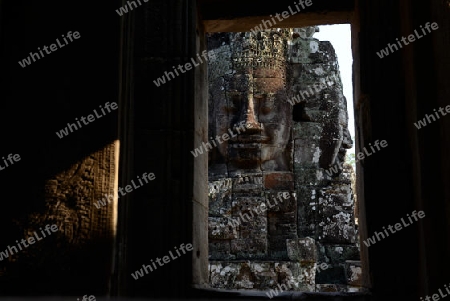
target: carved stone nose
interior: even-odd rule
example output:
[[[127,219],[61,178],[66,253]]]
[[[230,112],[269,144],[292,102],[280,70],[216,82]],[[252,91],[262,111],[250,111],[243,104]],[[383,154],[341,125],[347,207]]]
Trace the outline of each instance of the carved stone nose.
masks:
[[[261,129],[260,124],[257,119],[255,112],[254,105],[254,101],[252,96],[249,96],[248,99],[246,108],[244,108],[245,112],[243,112],[243,120],[245,125],[248,130],[255,131],[260,131]]]

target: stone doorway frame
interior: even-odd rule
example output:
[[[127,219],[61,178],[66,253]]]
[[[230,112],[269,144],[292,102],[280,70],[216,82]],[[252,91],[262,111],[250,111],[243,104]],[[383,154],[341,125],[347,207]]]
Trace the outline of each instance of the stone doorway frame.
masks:
[[[361,98],[360,79],[359,72],[360,68],[359,41],[360,23],[358,17],[358,0],[354,1],[348,1],[350,9],[342,11],[335,11],[331,10],[325,13],[319,7],[317,11],[294,15],[278,23],[276,27],[284,28],[320,25],[351,24],[353,64],[353,100],[355,123],[355,153],[361,152],[360,141],[364,141],[361,123],[364,117],[360,108]],[[192,236],[194,245],[198,246],[199,251],[192,254],[192,284],[194,288],[213,290],[208,288],[209,281],[208,262],[208,199],[207,195],[208,171],[208,160],[206,156],[200,156],[193,161],[194,168],[192,217],[193,221]],[[263,19],[268,20],[270,13],[282,11],[286,3],[275,3],[268,7],[269,14],[255,16],[247,9],[240,10],[238,15],[225,15],[230,12],[224,6],[233,6],[233,3],[209,0],[199,0],[198,9],[196,48],[197,54],[206,48],[205,34],[209,32],[235,32],[248,31],[261,23]],[[207,138],[208,128],[208,97],[207,72],[206,68],[197,68],[195,72],[194,137],[194,145],[198,145]],[[359,161],[356,165],[356,190],[359,206],[359,229],[360,241],[367,239],[367,229],[365,224],[364,181],[364,173]],[[361,247],[361,261],[363,272],[362,286],[370,289],[368,250]]]

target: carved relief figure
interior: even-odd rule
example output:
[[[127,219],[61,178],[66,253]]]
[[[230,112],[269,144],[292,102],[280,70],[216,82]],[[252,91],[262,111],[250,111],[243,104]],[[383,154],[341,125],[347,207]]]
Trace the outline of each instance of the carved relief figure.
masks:
[[[232,65],[232,74],[226,75],[220,80],[222,93],[212,95],[214,99],[210,104],[213,108],[212,115],[217,117],[215,121],[210,119],[211,136],[224,134],[240,122],[245,122],[247,130],[219,146],[220,157],[219,162],[227,165],[227,169],[231,172],[241,169],[256,172],[264,170],[269,171],[287,171],[291,169],[289,155],[287,148],[289,141],[292,109],[286,100],[286,42],[280,37],[288,31],[275,30],[259,33],[256,37],[249,33],[231,35],[233,40],[230,44],[229,53]]]

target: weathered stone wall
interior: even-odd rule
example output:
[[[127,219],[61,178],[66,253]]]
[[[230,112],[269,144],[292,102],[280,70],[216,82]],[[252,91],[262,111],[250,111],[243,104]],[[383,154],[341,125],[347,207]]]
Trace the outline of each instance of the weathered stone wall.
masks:
[[[0,251],[4,254],[0,259],[0,296],[73,296],[74,301],[86,294],[99,296],[108,294],[114,280],[117,200],[99,209],[94,204],[105,195],[113,194],[117,188],[119,147],[118,126],[119,109],[109,112],[104,107],[107,102],[120,104],[118,97],[118,61],[120,28],[117,16],[103,13],[117,8],[118,3],[93,3],[88,9],[75,3],[69,4],[51,0],[42,5],[27,1],[3,2],[1,6],[2,15],[0,27],[8,29],[8,34],[2,35],[0,44],[5,45],[4,60],[1,70],[2,76],[7,82],[2,90],[3,114],[0,123],[2,137],[1,156],[6,156],[11,153],[20,155],[21,160],[0,173],[3,200],[0,212]],[[64,49],[54,52],[38,51],[38,47],[42,50],[59,37]],[[30,65],[23,68],[16,62],[27,57],[31,51],[36,54]],[[57,231],[43,238],[41,231],[48,225],[56,225]],[[80,33],[80,38],[71,42],[67,37],[68,31]],[[66,136],[59,136],[68,125],[71,124]],[[30,241],[35,232],[40,238]],[[90,117],[86,120],[91,113],[96,117],[94,122]],[[69,43],[64,45],[62,33]],[[61,16],[54,11],[65,12]]]
[[[221,33],[210,35],[208,39],[209,49],[213,50],[217,59],[209,64],[210,97],[209,102],[209,131],[210,141],[228,132],[231,137],[211,149],[209,153],[209,239],[210,283],[212,287],[232,289],[268,289],[284,284],[288,289],[307,291],[349,291],[358,286],[359,256],[354,215],[354,202],[349,173],[341,170],[330,175],[325,172],[330,167],[344,161],[346,149],[353,145],[347,127],[348,117],[336,55],[330,43],[312,38],[316,27],[297,29],[277,29],[257,33]],[[236,131],[237,124],[245,124],[245,130]],[[327,266],[317,271],[317,266]]]

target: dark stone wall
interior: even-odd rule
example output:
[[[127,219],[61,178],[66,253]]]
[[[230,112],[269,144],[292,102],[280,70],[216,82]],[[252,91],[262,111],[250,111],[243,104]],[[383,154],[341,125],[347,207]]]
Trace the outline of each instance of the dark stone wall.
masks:
[[[416,298],[434,294],[448,282],[449,259],[445,254],[449,253],[448,240],[448,206],[449,202],[448,185],[448,152],[450,145],[448,141],[449,120],[447,116],[419,130],[412,124],[440,107],[444,107],[449,104],[449,88],[444,82],[449,80],[445,70],[449,65],[449,57],[441,52],[449,46],[448,30],[449,22],[444,12],[448,10],[448,2],[432,1],[420,4],[403,1],[396,3],[381,1],[376,3],[360,3],[359,16],[361,24],[358,36],[360,57],[358,88],[362,92],[356,104],[358,108],[357,122],[360,129],[359,146],[381,137],[393,143],[382,153],[357,168],[364,177],[364,200],[366,216],[365,224],[370,235],[381,227],[393,223],[414,210],[422,210],[427,214],[421,223],[414,224],[384,243],[371,247],[368,251],[369,272],[375,294],[404,296],[408,298]],[[412,34],[427,22],[438,22],[439,29],[382,59],[375,53],[402,36]],[[401,278],[394,273],[385,273],[394,266],[403,274]],[[389,173],[381,171],[380,164],[390,164]],[[389,194],[388,198],[379,188],[380,182]],[[390,204],[388,210],[381,205],[381,200]]]
[[[118,294],[136,297],[185,297],[194,277],[199,283],[203,282],[201,272],[194,273],[192,261],[207,254],[206,246],[195,242],[196,237],[201,237],[206,230],[193,231],[193,211],[199,218],[205,207],[196,196],[201,193],[207,201],[206,183],[203,190],[195,183],[207,180],[195,180],[202,175],[201,168],[193,164],[202,164],[201,159],[195,163],[190,152],[196,140],[206,139],[207,128],[202,132],[201,117],[206,121],[206,99],[197,87],[202,85],[201,78],[206,76],[204,65],[177,76],[159,87],[152,82],[167,72],[174,72],[173,67],[188,62],[204,49],[202,29],[197,26],[195,2],[178,0],[174,1],[158,0],[146,3],[134,12],[126,26],[130,33],[129,44],[123,49],[124,53],[125,68],[129,75],[123,77],[131,80],[121,87],[130,92],[125,96],[124,105],[128,111],[123,125],[128,141],[126,147],[128,175],[121,175],[131,178],[146,171],[155,172],[156,180],[144,189],[135,191],[119,209],[123,212],[119,220],[119,230],[124,239],[124,244],[118,246],[121,255],[118,259]],[[130,274],[164,255],[182,244],[192,243],[195,249],[137,280],[133,279]],[[200,171],[194,176],[194,168]]]
[[[36,230],[42,238],[39,228],[49,224],[56,224],[59,230],[0,262],[0,295],[62,295],[107,294],[111,277],[114,240],[114,208],[112,203],[98,210],[93,203],[113,191],[117,168],[116,157],[118,153],[116,148],[118,109],[104,116],[99,107],[112,102],[117,102],[119,20],[114,14],[118,1],[106,3],[74,3],[55,1],[38,2],[21,0],[17,1],[1,1],[0,56],[2,115],[0,119],[1,138],[0,157],[5,157],[11,153],[20,155],[21,161],[0,171],[1,195],[2,203],[0,211],[0,250],[4,251],[9,246],[16,246],[15,241],[30,237]],[[84,116],[92,114],[94,109],[103,116],[60,139],[55,133]],[[57,37],[64,46],[23,68],[17,63],[32,53],[56,43]],[[78,31],[81,37],[66,44],[63,39],[70,32]]]

